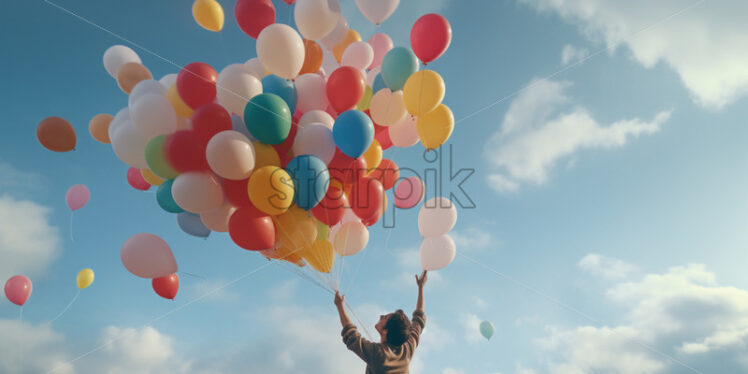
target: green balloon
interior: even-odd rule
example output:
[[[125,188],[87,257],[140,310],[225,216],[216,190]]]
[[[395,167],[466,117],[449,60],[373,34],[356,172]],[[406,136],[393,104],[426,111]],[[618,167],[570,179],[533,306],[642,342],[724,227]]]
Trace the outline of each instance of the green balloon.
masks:
[[[287,138],[291,128],[292,119],[292,115],[286,102],[280,97],[274,94],[268,93],[264,93],[255,96],[247,103],[244,113],[244,120],[247,128],[254,138],[263,143],[270,144],[281,144]]]
[[[159,135],[150,140],[146,147],[145,152],[146,161],[151,171],[158,176],[164,179],[175,179],[178,174],[172,167],[166,158],[164,143],[165,143],[167,136],[165,135]]]
[[[322,240],[328,240],[329,238],[329,226],[315,219],[317,226],[317,233],[318,231],[317,239]]]
[[[483,321],[480,325],[479,329],[482,336],[488,340],[490,340],[490,339],[494,333],[494,328],[491,322],[487,321]]]
[[[184,211],[175,201],[172,194],[172,186],[175,179],[170,179],[163,182],[159,187],[157,191],[157,201],[160,207],[166,211],[172,213],[180,213]]]
[[[364,96],[362,98],[357,104],[356,108],[355,109],[362,111],[368,110],[370,106],[370,102],[373,96],[373,92],[371,87],[367,86],[365,90]]]

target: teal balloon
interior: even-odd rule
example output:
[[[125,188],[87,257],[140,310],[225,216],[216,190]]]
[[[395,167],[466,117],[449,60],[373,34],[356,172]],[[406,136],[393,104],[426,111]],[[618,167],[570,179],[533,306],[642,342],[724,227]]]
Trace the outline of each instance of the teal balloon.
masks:
[[[401,90],[410,76],[418,70],[419,64],[416,55],[410,49],[403,47],[395,47],[388,52],[385,56],[382,63],[381,74],[385,84],[393,91]]]
[[[316,156],[307,154],[294,157],[288,164],[285,169],[292,179],[294,184],[294,203],[299,207],[305,210],[309,210],[313,208],[324,198],[330,183],[329,172],[324,162]]]
[[[376,75],[376,76],[373,82],[372,90],[374,94],[378,92],[382,89],[387,87],[382,76],[381,72]]]
[[[261,79],[263,93],[271,93],[277,95],[283,99],[287,104],[291,113],[294,114],[298,99],[297,90],[293,81],[282,78],[272,74],[270,74]]]
[[[185,211],[182,208],[178,206],[173,197],[172,192],[172,186],[175,179],[170,179],[163,182],[159,187],[157,191],[157,201],[160,207],[166,211],[170,213],[180,213]]]
[[[211,230],[204,225],[199,214],[192,213],[188,212],[182,212],[177,215],[177,222],[180,228],[186,233],[190,235],[202,238],[206,238],[211,234]]]
[[[494,333],[494,328],[491,322],[487,321],[482,321],[479,327],[479,328],[481,335],[488,340],[490,340]]]
[[[338,115],[333,127],[333,139],[336,145],[343,153],[352,158],[358,158],[369,148],[374,138],[374,126],[369,116],[362,112],[357,110],[348,110]]]
[[[287,137],[291,128],[292,115],[287,104],[282,98],[277,95],[269,93],[265,93],[254,96],[247,104],[244,113],[244,121],[247,128],[253,137],[262,142],[268,144],[281,144]]]

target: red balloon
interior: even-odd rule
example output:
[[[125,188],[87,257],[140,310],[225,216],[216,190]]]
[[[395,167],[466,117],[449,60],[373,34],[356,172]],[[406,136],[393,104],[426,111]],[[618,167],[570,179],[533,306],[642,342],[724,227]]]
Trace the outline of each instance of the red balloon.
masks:
[[[242,207],[234,212],[229,221],[229,234],[234,243],[245,249],[252,250],[264,250],[273,248],[275,241],[275,227],[270,216],[266,215],[251,205],[247,207]]]
[[[206,157],[206,144],[201,142],[196,134],[190,130],[179,130],[168,136],[165,143],[166,157],[173,168],[180,173],[192,171],[203,171],[209,168]]]
[[[219,74],[210,65],[199,62],[195,62],[187,65],[180,70],[177,77],[177,91],[184,102],[190,107],[195,109],[206,103],[213,102],[216,97],[216,81]]]
[[[296,0],[282,0],[286,3],[290,5],[291,4],[295,3]]]
[[[298,132],[298,128],[297,121],[293,121],[288,135],[284,141],[280,144],[273,146],[281,158],[285,155],[289,153],[292,149],[295,138]]]
[[[363,74],[356,68],[349,66],[342,66],[333,71],[330,75],[326,84],[326,91],[329,102],[332,108],[339,113],[348,110],[353,109],[361,99],[365,93],[366,85],[366,80]]]
[[[452,31],[449,23],[442,15],[431,13],[423,16],[418,19],[413,26],[410,36],[411,46],[413,51],[420,60],[425,64],[430,62],[441,56],[447,49],[451,41]]]
[[[398,167],[395,162],[389,159],[382,159],[380,163],[368,176],[381,182],[384,190],[388,190],[392,188],[400,177],[400,172]]]
[[[223,190],[226,197],[229,202],[233,205],[237,207],[243,207],[252,206],[251,202],[249,198],[248,189],[248,179],[240,180],[235,180],[223,179]]]
[[[235,6],[235,17],[239,26],[246,34],[255,39],[257,38],[262,30],[269,25],[275,23],[275,10],[271,0],[238,0]]]
[[[160,296],[167,299],[173,300],[177,294],[179,287],[179,279],[176,273],[157,278],[152,279],[152,286],[155,292]]]
[[[133,167],[129,167],[127,174],[127,179],[129,184],[134,188],[141,191],[145,191],[150,189],[151,185],[145,180],[141,173],[140,169]]]
[[[224,107],[216,103],[211,102],[200,106],[196,109],[191,118],[192,129],[198,138],[202,143],[207,144],[213,136],[219,132],[233,129],[230,113]]]
[[[361,157],[354,159],[346,155],[339,149],[336,148],[336,152],[328,167],[329,174],[331,179],[336,179],[345,184],[349,184],[363,177],[366,173],[367,168],[366,161],[363,157]]]
[[[389,127],[380,126],[375,124],[375,137],[384,151],[389,148],[393,145],[389,133]]]
[[[357,181],[353,186],[351,193],[352,197],[351,206],[356,215],[363,220],[374,221],[372,224],[376,222],[383,212],[384,194],[384,190],[381,182],[373,178],[365,177]]]
[[[318,205],[311,209],[312,214],[320,221],[328,226],[332,226],[341,221],[345,212],[345,207],[348,206],[348,200],[342,189],[333,186],[330,186],[325,196]]]

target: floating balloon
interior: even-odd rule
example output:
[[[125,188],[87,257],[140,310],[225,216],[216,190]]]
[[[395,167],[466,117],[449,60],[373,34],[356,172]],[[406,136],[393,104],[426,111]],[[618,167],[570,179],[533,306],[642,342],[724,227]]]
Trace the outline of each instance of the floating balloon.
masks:
[[[180,213],[184,211],[175,201],[173,195],[172,186],[173,188],[174,179],[170,179],[163,182],[159,187],[157,191],[157,201],[159,206],[166,211],[170,213]]]
[[[367,167],[367,174],[369,173],[378,167],[381,161],[383,156],[382,152],[382,148],[378,141],[375,138],[367,150],[362,156],[366,161]]]
[[[402,91],[405,107],[410,114],[417,116],[423,115],[432,111],[442,102],[445,94],[445,85],[440,75],[432,70],[423,70],[415,73],[409,77]]]
[[[294,157],[288,164],[285,169],[293,180],[294,192],[294,203],[299,207],[305,210],[310,210],[320,202],[324,197],[329,185],[329,174],[325,163],[317,157],[313,155],[306,154]]]
[[[202,172],[188,172],[179,175],[174,181],[172,188],[172,193],[174,200],[180,207],[186,211],[194,213],[202,213],[211,211],[220,207],[224,200],[222,188],[216,177],[209,173]]]
[[[413,176],[414,177],[409,177],[402,180],[398,183],[394,193],[394,202],[396,207],[402,209],[409,209],[419,204],[425,196],[425,187],[423,181],[417,177]]]
[[[77,275],[76,279],[77,287],[80,289],[84,289],[88,287],[93,283],[95,275],[92,269],[87,268],[80,271]]]
[[[205,154],[206,144],[201,142],[197,134],[190,130],[180,130],[170,135],[164,143],[164,147],[167,161],[176,171],[181,173],[193,171],[203,171],[209,168]]]
[[[276,238],[276,231],[271,217],[259,211],[252,206],[238,208],[231,217],[229,223],[229,233],[233,242],[242,248],[249,250],[263,250],[273,248]]]
[[[482,321],[479,326],[479,330],[481,334],[486,340],[490,340],[494,333],[494,327],[491,322],[487,321]]]
[[[373,59],[371,63],[368,67],[369,69],[373,69],[381,66],[383,59],[387,52],[392,49],[394,45],[392,39],[386,34],[382,33],[378,33],[371,36],[368,41],[372,48],[374,53]]]
[[[447,49],[451,41],[452,31],[449,23],[443,16],[432,13],[423,16],[418,19],[413,26],[410,36],[411,47],[420,60],[425,64],[430,62],[441,56]]]
[[[255,39],[257,39],[261,31],[268,26],[275,23],[275,10],[274,6],[270,0],[238,0],[235,6],[235,15],[237,23],[243,32]]]
[[[250,71],[256,78],[261,79],[269,73],[256,56],[247,61],[245,64]]]
[[[219,74],[210,65],[200,62],[193,62],[183,67],[178,74],[176,86],[180,97],[190,108],[195,109],[204,104],[211,103],[216,97],[216,82]]]
[[[345,184],[353,183],[364,176],[366,174],[367,170],[366,160],[362,157],[357,158],[355,159],[350,157],[338,149],[337,149],[332,161],[328,165],[328,169],[331,178]]]
[[[178,291],[179,285],[179,279],[176,273],[152,279],[152,286],[155,292],[160,296],[167,299],[173,300],[176,296]]]
[[[134,188],[141,191],[145,191],[151,188],[151,184],[146,181],[139,169],[133,167],[129,167],[127,174],[127,179],[129,184]]]
[[[282,78],[272,74],[265,76],[262,80],[262,84],[263,92],[267,94],[274,94],[282,98],[288,106],[291,114],[295,112],[298,100],[298,93],[294,81]]]
[[[294,184],[289,174],[284,170],[278,167],[272,166],[266,166],[255,170],[249,180],[248,187],[248,191],[251,202],[258,210],[270,215],[277,215],[283,213],[290,207],[294,197]]]
[[[169,246],[164,240],[154,234],[144,233],[140,233],[132,236],[123,244],[120,255],[123,264],[127,270],[138,277],[151,279],[168,275],[177,272],[177,263]]]
[[[168,136],[164,135],[153,137],[146,147],[145,152],[146,161],[148,165],[148,169],[161,178],[166,179],[175,179],[178,174],[177,172],[168,161],[167,157],[165,144]]]
[[[401,90],[410,76],[418,70],[418,61],[415,54],[405,47],[395,47],[388,52],[384,57],[382,63],[382,77],[388,88],[394,91]]]
[[[415,145],[419,140],[417,126],[417,121],[416,117],[406,115],[400,122],[388,128],[389,137],[393,145],[400,147],[409,147]]]
[[[67,190],[65,199],[68,207],[71,211],[75,211],[80,209],[84,207],[87,203],[90,197],[90,192],[87,186],[81,184],[77,184],[72,186]]]
[[[389,133],[389,128],[382,126],[375,126],[375,140],[377,140],[381,146],[383,150],[387,150],[393,145]]]
[[[252,74],[252,70],[244,64],[232,64],[222,70],[219,74],[217,80],[217,96],[218,102],[231,112],[242,115],[247,102],[253,97],[263,92],[262,84],[259,79]]]
[[[331,226],[336,224],[341,221],[346,211],[345,207],[349,205],[348,200],[342,189],[334,186],[330,185],[323,199],[311,211],[314,216],[321,222]]]
[[[183,118],[187,118],[191,117],[194,111],[192,108],[187,105],[179,95],[177,88],[177,84],[175,82],[167,91],[167,98],[172,105],[177,115]]]
[[[331,32],[337,25],[341,10],[338,0],[298,0],[295,6],[294,15],[296,25],[302,35],[307,39],[314,40],[322,38]]]
[[[373,121],[377,124],[383,126],[391,126],[396,124],[403,120],[407,114],[404,102],[403,91],[392,92],[390,89],[384,88],[379,91],[372,97],[369,110]]]
[[[144,137],[140,134],[132,123],[129,120],[118,127],[112,137],[112,148],[119,159],[130,166],[140,168],[147,168],[148,166],[145,156],[145,149],[148,143],[149,139]]]
[[[392,188],[399,179],[400,173],[399,169],[396,163],[389,159],[382,159],[378,166],[369,174],[370,177],[380,181],[385,191]]]
[[[247,105],[244,112],[244,121],[253,137],[264,143],[271,144],[281,144],[288,137],[291,127],[292,115],[286,102],[279,96],[272,94],[263,93],[252,98]]]
[[[339,113],[354,108],[364,95],[366,86],[365,78],[361,71],[351,66],[341,66],[333,72],[327,80],[326,89],[328,99],[332,108]]]
[[[212,170],[219,176],[223,178],[235,180],[241,180],[249,178],[255,166],[255,151],[251,141],[244,135],[235,131],[230,130],[220,132],[214,136],[207,145],[206,154],[208,163]]]
[[[349,30],[348,23],[344,16],[340,15],[336,24],[335,28],[329,33],[319,40],[328,50],[333,48],[340,43],[343,42],[347,35]]]
[[[306,263],[320,273],[330,273],[334,263],[334,252],[332,243],[330,241],[322,239],[317,239],[310,245],[305,247],[299,254],[305,259]]]
[[[308,124],[313,123],[319,123],[324,125],[331,130],[333,129],[334,121],[333,117],[329,114],[323,110],[312,110],[307,112],[299,119],[298,123],[298,127],[302,128]]]
[[[331,51],[333,56],[338,64],[342,61],[343,54],[349,45],[355,42],[362,41],[361,37],[358,32],[352,29],[348,29],[347,33],[343,41],[334,46]]]
[[[360,222],[353,221],[342,224],[340,227],[334,237],[334,250],[341,256],[348,256],[356,254],[365,248],[369,238],[369,232],[366,226]]]
[[[72,125],[65,119],[58,117],[47,117],[38,124],[36,133],[39,143],[46,148],[55,152],[67,152],[75,149],[76,143],[76,134]]]
[[[129,94],[138,83],[144,80],[152,79],[153,77],[149,70],[139,62],[126,62],[118,69],[116,77],[117,82],[121,90],[127,94]]]
[[[224,13],[220,4],[214,0],[196,0],[193,4],[192,12],[195,20],[200,26],[210,31],[219,32],[223,28],[224,20]]]
[[[89,131],[92,137],[97,141],[101,143],[107,144],[111,143],[108,131],[110,124],[114,118],[111,114],[98,114],[92,118],[89,124]]]
[[[350,157],[357,158],[363,154],[369,147],[374,139],[374,128],[371,120],[365,113],[355,110],[349,110],[340,114],[336,120],[333,129],[333,136],[336,144],[341,151]]]
[[[424,238],[436,237],[444,235],[454,227],[457,219],[457,211],[455,205],[449,199],[442,197],[436,197],[427,201],[421,208],[419,212],[418,221],[419,231]]]
[[[257,169],[266,166],[272,166],[281,167],[281,162],[279,156],[277,152],[273,146],[259,142],[254,140],[253,145],[255,152],[255,169]]]
[[[28,277],[21,275],[15,275],[7,280],[4,287],[4,291],[6,296],[9,301],[17,305],[22,306],[26,303],[32,292],[32,282]]]
[[[350,204],[353,211],[362,221],[369,221],[376,222],[384,211],[384,190],[382,185],[378,180],[368,177],[364,177],[356,182],[353,186],[350,196],[351,196]]]
[[[317,110],[324,110],[328,105],[326,90],[326,83],[324,78],[317,74],[304,74],[297,77],[295,81],[296,90],[298,93],[298,111],[306,114],[306,112]]]
[[[136,63],[140,64],[141,60],[135,51],[126,46],[120,45],[114,45],[106,50],[103,56],[103,63],[106,70],[112,78],[117,78],[117,74],[120,68],[126,63]]]
[[[454,117],[450,109],[445,104],[439,104],[435,110],[418,117],[417,124],[417,130],[418,136],[422,144],[429,150],[438,148],[449,138],[454,128]]]
[[[365,70],[373,62],[374,56],[374,52],[371,46],[366,42],[358,41],[350,44],[345,50],[341,59],[341,66],[351,66],[361,71]]]
[[[200,215],[192,213],[186,212],[182,212],[177,214],[177,222],[179,227],[186,233],[193,236],[201,238],[207,238],[210,234],[211,230],[204,225],[200,217]]]
[[[207,103],[197,108],[194,113],[191,119],[192,129],[199,142],[205,145],[217,134],[223,131],[233,130],[233,123],[231,117],[224,107],[216,103]]]
[[[136,102],[143,98],[149,94],[153,94],[159,96],[166,96],[168,87],[164,87],[160,82],[152,79],[147,79],[141,81],[136,84],[130,93],[128,100],[128,106],[131,111],[134,107]],[[174,77],[176,78],[176,74]],[[171,83],[175,83],[175,81]]]
[[[455,244],[452,238],[446,234],[441,236],[429,237],[423,240],[420,250],[420,260],[422,268],[429,271],[442,269],[449,265],[453,260],[456,253]]]
[[[151,185],[156,186],[160,186],[164,181],[165,180],[155,175],[150,169],[146,168],[147,169],[140,169],[140,172],[144,180],[150,184]]]
[[[135,127],[143,138],[150,139],[156,136],[161,135],[170,134],[176,130],[177,116],[169,100],[164,96],[156,94],[145,94],[142,98],[136,101],[134,105],[130,110],[131,119]]]
[[[332,131],[323,124],[312,123],[300,129],[295,139],[293,147],[293,152],[295,156],[308,155],[313,155],[320,159],[325,165],[329,164],[332,160],[335,154],[335,146]]]
[[[378,92],[387,87],[382,76],[381,71],[375,77],[373,81],[372,88],[373,92]]]
[[[220,232],[229,232],[229,220],[237,208],[228,201],[225,201],[223,205],[217,209],[212,211],[200,214],[200,218],[205,227],[213,231]],[[246,197],[246,185],[243,190]]]
[[[319,70],[322,65],[323,57],[323,52],[321,47],[316,41],[307,39],[303,39],[304,46],[305,50],[305,55],[304,62],[300,71],[299,70],[299,75],[309,73],[315,73]]]
[[[356,0],[357,6],[361,12],[368,20],[377,25],[379,25],[387,19],[395,11],[399,4],[400,0]]]
[[[303,40],[294,29],[287,25],[275,23],[264,28],[257,39],[256,47],[257,55],[263,66],[271,73],[286,79],[292,79],[297,76],[303,65],[305,57],[305,52]],[[299,9],[298,4],[296,9]]]

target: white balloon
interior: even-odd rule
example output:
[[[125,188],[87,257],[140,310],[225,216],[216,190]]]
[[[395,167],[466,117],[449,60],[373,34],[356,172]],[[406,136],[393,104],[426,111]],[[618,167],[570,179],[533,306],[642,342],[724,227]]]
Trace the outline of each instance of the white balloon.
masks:
[[[305,49],[302,39],[296,31],[288,25],[276,23],[268,26],[263,29],[257,38],[256,47],[257,54],[260,61],[267,71],[280,77],[287,79],[294,79],[303,65],[305,57]],[[299,7],[297,2],[296,8],[298,11]]]
[[[176,83],[177,78],[178,74],[168,74],[164,76],[158,81],[167,89],[167,92],[169,88]]]
[[[456,252],[456,247],[452,238],[448,235],[436,236],[438,237],[425,238],[420,249],[420,260],[422,268],[429,271],[442,269],[449,265],[454,259]]]
[[[415,145],[419,140],[417,130],[417,117],[408,115],[406,115],[404,119],[398,123],[388,128],[390,139],[395,146],[403,148]]]
[[[319,123],[324,125],[332,130],[334,123],[334,119],[330,114],[323,110],[312,110],[307,112],[302,115],[298,122],[298,127],[301,128],[308,124],[315,123]]]
[[[113,139],[117,129],[121,126],[131,121],[130,115],[128,106],[118,111],[112,120],[108,129],[108,135],[110,139]]]
[[[350,44],[345,50],[341,59],[341,66],[351,66],[363,71],[366,77],[365,69],[373,62],[374,56],[374,50],[367,42],[359,41]]]
[[[442,197],[435,197],[425,202],[419,211],[418,222],[419,231],[424,238],[437,237],[444,235],[453,228],[457,220],[457,211],[455,205],[449,199]]]
[[[130,62],[142,63],[142,62],[137,53],[128,47],[123,45],[114,45],[106,50],[103,57],[103,63],[106,70],[112,78],[116,79],[118,71],[123,64]]]
[[[130,166],[143,169],[148,167],[145,157],[145,149],[149,139],[142,136],[129,119],[122,119],[123,124],[119,125],[112,138],[112,146],[115,153],[120,160]]]
[[[320,41],[325,48],[329,49],[333,48],[344,40],[347,35],[349,28],[348,22],[345,17],[341,15],[338,19],[337,23],[334,29],[329,33],[323,37]]]
[[[208,212],[200,214],[201,220],[206,227],[215,232],[229,232],[229,222],[231,215],[238,209],[228,202],[224,202],[218,209]]]
[[[220,132],[212,137],[208,143],[206,150],[206,155],[207,161],[210,167],[218,176],[232,180],[240,180],[249,178],[255,166],[255,151],[251,141],[245,136],[239,132],[230,130]]]
[[[177,116],[169,100],[164,96],[157,94],[145,94],[136,101],[134,106],[130,111],[132,122],[142,136],[149,140],[155,136],[169,134],[175,131],[177,126]]]
[[[368,20],[377,25],[379,25],[389,17],[395,11],[399,4],[399,0],[356,0],[356,4],[361,12]]]
[[[257,57],[254,57],[247,61],[245,64],[248,68],[251,74],[255,76],[256,78],[261,79],[268,74],[265,68]]]
[[[310,154],[315,156],[322,160],[325,164],[329,164],[335,154],[335,144],[333,138],[332,132],[326,125],[319,123],[311,123],[299,129],[293,144],[293,152],[295,156]]]
[[[327,73],[326,78],[340,66],[330,50],[323,50],[323,60],[321,68]]]
[[[369,233],[367,228],[362,222],[353,222],[343,223],[336,232],[333,245],[336,252],[341,256],[349,256],[358,253],[366,247],[369,237]]]
[[[308,74],[302,74],[295,79],[295,85],[298,97],[296,109],[303,113],[314,110],[323,110],[327,108],[328,102],[326,92],[326,83],[323,77],[317,74],[310,73]]]
[[[231,113],[243,115],[246,104],[254,96],[262,93],[262,85],[259,79],[250,73],[252,70],[244,64],[232,64],[223,69],[219,74],[217,80],[217,100],[222,105]]]
[[[393,93],[389,88],[383,88],[373,95],[370,102],[369,110],[373,121],[382,126],[391,126],[397,124],[405,118],[408,113],[405,106],[403,98],[403,91],[399,90]]]
[[[146,79],[148,80],[143,80],[137,83],[130,93],[128,99],[128,105],[131,110],[134,106],[135,102],[140,98],[147,94],[154,94],[162,96],[166,96],[167,90],[160,82],[150,79]]]
[[[172,188],[172,194],[177,205],[186,211],[199,214],[209,212],[219,208],[224,203],[222,187],[220,183],[215,176],[209,173],[197,172],[187,172],[179,175],[174,181]]]
[[[304,38],[312,40],[317,40],[331,33],[335,28],[340,17],[340,5],[338,0],[297,0],[295,4],[294,17],[297,27]]]
[[[378,66],[368,71],[366,76],[367,82],[368,87],[373,87],[374,81],[375,80],[377,75],[381,72],[381,66]]]

